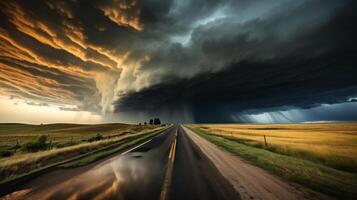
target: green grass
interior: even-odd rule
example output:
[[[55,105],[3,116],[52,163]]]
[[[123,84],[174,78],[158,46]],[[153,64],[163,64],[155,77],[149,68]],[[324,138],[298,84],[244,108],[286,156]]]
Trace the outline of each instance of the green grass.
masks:
[[[108,124],[95,124],[91,125],[81,124],[58,124],[36,125],[9,123],[0,123],[0,159],[28,153],[24,147],[28,144],[34,142],[39,136],[47,136],[47,149],[62,148],[86,143],[99,135],[105,139],[115,138],[121,136],[129,135],[144,131],[152,130],[158,127],[153,125],[136,125],[116,123]]]
[[[345,198],[352,199],[357,196],[357,174],[335,169],[321,164],[320,163],[292,156],[284,155],[261,148],[243,144],[238,140],[233,140],[213,134],[205,130],[197,128],[189,127],[192,130],[216,145],[224,149],[237,155],[253,164],[262,168],[287,180],[301,184],[323,193],[341,198]]]
[[[151,126],[124,124],[119,123],[105,124],[95,124],[91,125],[85,124],[56,124],[34,125],[27,124],[5,123],[0,123],[0,146],[5,147],[8,149],[14,146],[18,143],[21,145],[35,139],[41,135],[47,135],[49,140],[51,140],[55,145],[62,146],[67,146],[74,143],[78,144],[94,136],[99,133],[105,137],[113,137],[142,131],[146,129],[151,129],[157,126]]]
[[[59,167],[63,167],[67,168],[83,166],[96,161],[105,157],[107,157],[116,153],[124,150],[134,145],[144,141],[160,133],[161,133],[162,130],[157,131],[156,129],[156,131],[152,131],[143,136],[142,135],[138,135],[130,136],[125,139],[118,144],[114,144],[116,145],[111,147],[92,153],[85,157],[62,165]]]
[[[293,143],[289,146],[285,145],[277,145],[268,143],[267,147],[263,142],[254,141],[256,140],[238,138],[238,137],[234,136],[226,135],[221,135],[211,132],[212,135],[218,136],[238,143],[257,148],[261,148],[278,154],[285,155],[311,161],[316,162],[321,164],[335,169],[353,173],[357,173],[357,165],[356,160],[348,157],[349,155],[344,156],[334,155],[322,155],[324,156],[314,154],[313,150],[310,151],[293,148]]]
[[[194,127],[201,128],[212,133],[240,143],[259,148],[263,148],[276,153],[300,158],[317,162],[336,169],[354,173],[357,173],[357,123],[325,123],[321,124],[207,124],[193,125]],[[265,136],[267,141],[267,146],[264,140]]]

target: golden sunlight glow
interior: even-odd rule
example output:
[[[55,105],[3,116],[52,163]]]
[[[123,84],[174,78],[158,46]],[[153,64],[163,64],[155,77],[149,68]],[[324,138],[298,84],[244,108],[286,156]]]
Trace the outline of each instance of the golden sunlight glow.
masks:
[[[0,108],[1,106],[0,115],[0,122],[5,122],[34,123],[38,124],[43,123],[73,123],[74,121],[77,123],[97,123],[101,122],[102,118],[100,115],[94,114],[90,112],[82,111],[66,111],[62,110],[57,107],[52,105],[46,106],[41,106],[29,105],[22,101],[14,99],[10,99],[6,97],[0,97]]]

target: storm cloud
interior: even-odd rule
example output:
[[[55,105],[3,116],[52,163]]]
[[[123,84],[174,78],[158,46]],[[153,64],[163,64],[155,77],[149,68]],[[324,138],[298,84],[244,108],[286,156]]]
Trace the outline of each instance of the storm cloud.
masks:
[[[237,121],[236,114],[257,113],[298,108],[307,109],[324,104],[333,104],[347,102],[350,97],[356,95],[357,80],[355,76],[357,72],[354,56],[356,52],[356,24],[352,19],[357,18],[354,9],[357,3],[349,2],[333,2],[336,4],[327,4],[321,1],[308,1],[308,2],[292,5],[285,3],[271,9],[270,11],[256,17],[251,14],[249,19],[241,21],[239,17],[224,17],[194,28],[190,37],[189,44],[174,43],[163,47],[144,67],[153,68],[160,66],[169,66],[164,69],[170,72],[166,80],[137,92],[132,92],[125,95],[118,101],[117,108],[122,110],[143,111],[150,113],[156,113],[160,110],[175,113],[174,110],[180,110],[182,106],[190,110],[193,119],[197,122],[232,122]]]
[[[0,3],[0,94],[22,99],[39,105],[58,104],[64,108],[68,107],[86,111],[97,112],[112,118],[139,120],[152,116],[161,116],[164,120],[172,122],[182,121],[189,122],[224,122],[245,121],[250,117],[238,117],[253,114],[294,109],[311,109],[327,104],[355,103],[351,100],[357,96],[356,62],[354,58],[356,52],[356,14],[357,2],[350,0],[332,1],[312,0],[301,1],[285,0],[266,0],[262,1],[232,0],[211,1],[207,0],[170,0],[166,1],[150,0],[62,1],[51,1],[5,1]]]

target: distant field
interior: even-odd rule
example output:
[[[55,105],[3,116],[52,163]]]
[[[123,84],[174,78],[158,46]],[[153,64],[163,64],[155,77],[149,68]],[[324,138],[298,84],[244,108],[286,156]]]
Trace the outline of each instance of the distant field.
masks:
[[[145,128],[150,129],[150,126],[142,126],[126,124],[114,123],[112,124],[84,125],[82,124],[57,124],[39,125],[17,124],[0,124],[0,149],[2,149],[14,146],[18,143],[21,145],[27,142],[32,140],[41,135],[45,135],[49,136],[49,140],[52,140],[53,143],[61,144],[65,144],[70,142],[77,143],[83,140],[85,140],[97,134],[100,134],[106,137],[114,136],[118,136],[123,134],[132,133],[144,130]]]
[[[266,148],[278,153],[296,156],[311,160],[320,162],[328,166],[343,170],[357,172],[357,123],[336,123],[332,124],[284,124],[262,125],[235,125],[231,124],[217,125],[200,125],[199,127],[209,130],[211,132],[229,137],[233,137],[240,140],[241,143],[257,147],[265,147],[264,136],[266,136],[267,146]]]
[[[288,180],[302,184],[319,191],[328,194],[344,199],[354,199],[357,194],[357,123],[331,123],[329,124],[271,124],[267,125],[251,124],[203,124],[189,125],[188,127],[203,137],[222,148],[239,156],[243,159]],[[264,134],[266,137],[266,145],[264,139]]]

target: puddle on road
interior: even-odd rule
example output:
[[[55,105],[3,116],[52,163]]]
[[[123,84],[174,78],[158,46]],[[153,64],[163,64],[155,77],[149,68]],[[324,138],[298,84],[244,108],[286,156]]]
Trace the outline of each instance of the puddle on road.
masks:
[[[162,180],[158,177],[162,177],[161,172],[163,170],[159,170],[158,162],[150,162],[147,160],[142,159],[142,155],[137,155],[137,157],[133,157],[129,155],[119,157],[112,161],[103,165],[99,165],[93,169],[80,175],[74,177],[60,184],[44,189],[46,191],[35,191],[30,195],[32,199],[56,199],[60,200],[69,199],[73,200],[90,199],[100,200],[109,199],[156,199],[159,197],[161,182]],[[49,180],[49,185],[51,184]]]

